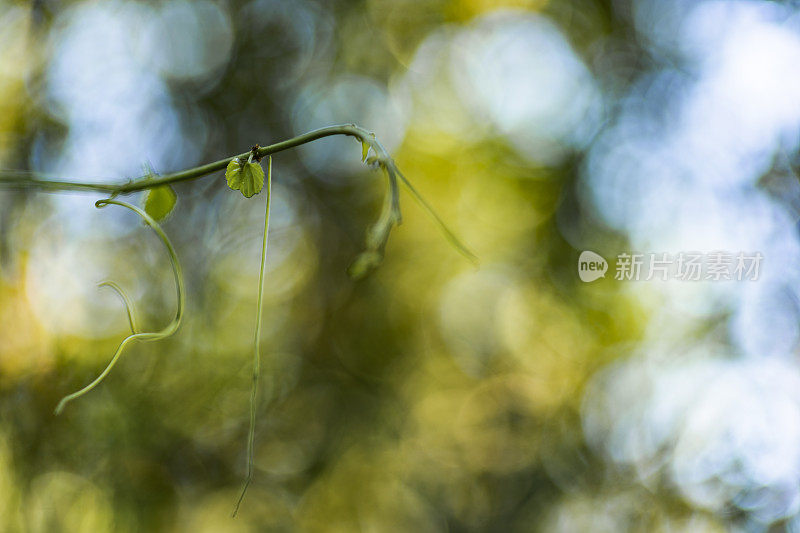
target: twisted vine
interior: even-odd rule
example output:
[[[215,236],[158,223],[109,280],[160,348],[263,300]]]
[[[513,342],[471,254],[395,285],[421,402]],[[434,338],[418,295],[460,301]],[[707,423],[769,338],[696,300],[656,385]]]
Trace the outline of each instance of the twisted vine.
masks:
[[[68,403],[84,395],[94,389],[108,374],[115,365],[128,344],[136,340],[143,341],[154,341],[163,339],[175,333],[181,323],[185,301],[185,295],[183,275],[177,255],[170,241],[158,223],[144,211],[134,205],[115,199],[98,200],[94,205],[99,209],[111,204],[122,206],[138,214],[155,232],[164,244],[168,252],[176,283],[177,303],[176,315],[171,322],[161,330],[156,332],[139,332],[131,300],[123,290],[114,282],[104,282],[99,285],[110,287],[122,297],[128,318],[132,333],[121,341],[107,366],[96,379],[83,388],[62,398],[55,409],[55,415],[60,414]]]

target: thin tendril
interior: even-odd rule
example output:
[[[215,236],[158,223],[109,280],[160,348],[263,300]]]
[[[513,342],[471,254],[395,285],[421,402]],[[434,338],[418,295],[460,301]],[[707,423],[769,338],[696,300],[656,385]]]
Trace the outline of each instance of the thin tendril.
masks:
[[[104,287],[109,287],[121,297],[123,301],[127,315],[131,331],[132,334],[136,334],[139,329],[137,323],[135,312],[132,301],[124,290],[116,283],[110,280],[102,282],[98,285],[99,288]]]
[[[250,404],[250,418],[247,447],[247,453],[248,459],[246,476],[242,490],[232,515],[236,516],[253,476],[255,427],[256,420],[257,394],[259,386],[260,372],[260,339],[263,302],[263,289],[268,239],[271,198],[271,184],[272,162],[271,156],[268,163],[266,208],[258,289],[256,323],[253,345],[253,365],[252,386]]]
[[[479,261],[476,255],[464,245],[451,229],[450,229],[433,208],[402,173],[396,166],[393,165],[393,170],[418,203],[436,223],[450,244],[460,253],[474,264],[477,265]]]
[[[170,241],[157,222],[144,211],[133,205],[115,199],[106,199],[94,203],[98,209],[110,204],[122,206],[138,214],[155,232],[164,244],[168,252],[176,283],[177,303],[177,308],[175,317],[166,327],[157,332],[144,332],[136,333],[137,329],[135,317],[130,300],[124,292],[114,282],[105,282],[100,286],[108,286],[115,290],[123,299],[131,326],[132,334],[127,337],[120,343],[111,360],[103,371],[95,380],[85,387],[61,399],[55,410],[56,415],[60,414],[67,403],[80,397],[94,389],[106,376],[112,369],[123,352],[128,343],[135,340],[150,341],[163,339],[175,333],[179,326],[182,318],[185,301],[183,275],[177,255]]]

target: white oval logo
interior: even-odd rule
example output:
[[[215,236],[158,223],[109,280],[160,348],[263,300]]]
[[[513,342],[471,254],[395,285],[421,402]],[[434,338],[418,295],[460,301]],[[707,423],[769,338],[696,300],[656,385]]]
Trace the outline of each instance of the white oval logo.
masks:
[[[608,264],[604,258],[596,253],[588,250],[582,252],[578,260],[578,274],[582,282],[591,282],[605,276],[605,274],[608,268]]]

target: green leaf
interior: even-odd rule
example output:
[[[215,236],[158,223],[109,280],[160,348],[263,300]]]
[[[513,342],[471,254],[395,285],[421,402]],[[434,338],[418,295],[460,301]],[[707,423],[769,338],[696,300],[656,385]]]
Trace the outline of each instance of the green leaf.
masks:
[[[150,189],[146,197],[144,206],[145,212],[157,221],[161,221],[168,216],[175,206],[177,199],[176,192],[168,185],[164,185]]]
[[[239,190],[241,185],[240,160],[237,158],[232,159],[227,166],[225,175],[227,183],[230,189],[235,190]]]
[[[227,166],[225,176],[229,187],[233,190],[239,190],[247,199],[258,193],[263,189],[265,174],[260,164],[255,162],[246,162],[242,163],[238,158],[234,158]]]
[[[366,161],[368,154],[370,146],[368,143],[362,141],[362,162]]]

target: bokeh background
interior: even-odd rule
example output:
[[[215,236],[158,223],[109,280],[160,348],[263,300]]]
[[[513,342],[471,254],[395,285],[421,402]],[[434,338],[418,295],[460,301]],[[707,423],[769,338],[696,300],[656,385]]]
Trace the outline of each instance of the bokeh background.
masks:
[[[274,195],[262,336],[263,378],[256,436],[256,476],[237,519],[230,518],[244,475],[251,360],[264,194],[248,200],[226,187],[222,173],[177,186],[178,206],[164,225],[183,262],[188,287],[187,316],[178,334],[162,342],[134,345],[100,387],[53,416],[58,399],[90,382],[128,330],[120,299],[95,284],[112,278],[130,292],[146,327],[159,328],[175,311],[173,281],[162,245],[135,216],[120,208],[94,209],[99,195],[0,190],[0,532],[22,531],[768,531],[800,531],[800,274],[798,151],[800,140],[800,3],[791,1],[646,0],[74,1],[4,2],[0,0],[0,166],[87,181],[123,181],[140,175],[147,164],[161,174],[205,163],[334,123],[354,122],[375,132],[406,174],[482,261],[477,269],[455,252],[408,195],[403,197],[404,224],[390,238],[384,263],[371,277],[357,283],[345,275],[380,207],[385,180],[359,163],[360,144],[348,138],[329,138],[274,157]],[[576,258],[588,248],[610,259],[621,252],[758,251],[765,257],[758,282],[579,281]]]

